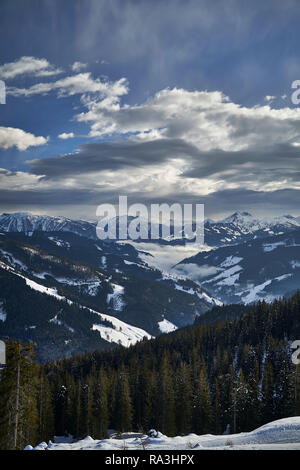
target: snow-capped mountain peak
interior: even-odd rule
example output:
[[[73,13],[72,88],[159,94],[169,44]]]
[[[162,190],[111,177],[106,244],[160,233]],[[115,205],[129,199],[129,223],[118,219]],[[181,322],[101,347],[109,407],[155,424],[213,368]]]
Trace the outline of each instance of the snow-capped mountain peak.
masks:
[[[230,216],[226,218],[219,222],[226,223],[233,223],[237,224],[253,222],[255,220],[253,216],[249,212],[243,211],[237,211]]]
[[[277,216],[268,218],[257,218],[248,212],[244,211],[238,211],[222,220],[216,223],[221,224],[232,224],[237,227],[242,228],[253,231],[257,230],[261,230],[267,228],[272,228],[276,226],[281,226],[287,228],[296,228],[300,226],[299,219],[296,218],[290,215]]]
[[[96,238],[95,225],[85,221],[77,220],[73,220],[63,217],[53,217],[46,215],[35,215],[25,212],[17,212],[15,213],[3,213],[0,217],[0,231],[5,232],[21,232],[28,233],[38,231],[45,231],[49,232],[58,231],[67,231],[90,238]]]

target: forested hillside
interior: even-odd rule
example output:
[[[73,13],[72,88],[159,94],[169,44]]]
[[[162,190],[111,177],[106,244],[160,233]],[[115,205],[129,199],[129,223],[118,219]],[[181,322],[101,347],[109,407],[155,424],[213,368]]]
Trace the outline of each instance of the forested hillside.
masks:
[[[248,431],[273,420],[300,414],[300,372],[291,361],[290,341],[300,338],[300,292],[289,299],[277,301],[270,305],[262,302],[253,306],[238,319],[210,324],[192,326],[155,339],[141,342],[127,349],[120,347],[114,351],[98,352],[40,366],[33,362],[33,345],[8,342],[8,361],[0,382],[0,406],[3,411],[1,419],[1,448],[21,448],[28,442],[32,443],[47,439],[54,433],[58,435],[69,433],[76,437],[82,437],[88,434],[95,438],[105,437],[109,428],[123,431],[155,428],[168,435],[185,434],[192,432],[199,434],[224,432],[229,424],[231,432]]]

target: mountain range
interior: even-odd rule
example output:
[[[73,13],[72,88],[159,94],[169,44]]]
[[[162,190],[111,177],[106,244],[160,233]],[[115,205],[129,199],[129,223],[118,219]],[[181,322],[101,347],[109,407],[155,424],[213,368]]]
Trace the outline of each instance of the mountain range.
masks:
[[[3,214],[0,219],[0,335],[35,341],[42,360],[55,359],[76,354],[83,350],[106,349],[119,345],[128,346],[145,337],[149,338],[193,323],[196,318],[213,309],[213,313],[204,315],[203,320],[221,316],[225,312],[216,310],[223,304],[250,304],[263,299],[269,302],[278,297],[292,294],[298,289],[300,280],[300,220],[291,216],[285,216],[266,219],[257,219],[247,212],[239,212],[220,221],[205,220],[205,251],[198,252],[193,256],[186,256],[190,244],[181,239],[182,259],[168,272],[158,269],[153,262],[154,257],[150,252],[139,250],[139,243],[133,245],[126,241],[102,241],[96,237],[96,223],[73,220],[61,217],[39,216],[26,213]],[[164,251],[167,247],[172,259],[172,250],[176,250],[177,242],[171,237],[167,239],[153,240]]]
[[[204,235],[206,245],[213,247],[234,244],[254,238],[262,238],[268,235],[275,235],[280,234],[300,228],[300,217],[297,218],[290,215],[279,216],[272,218],[260,218],[253,217],[249,212],[236,212],[228,217],[219,221],[214,221],[208,218],[204,224]],[[73,220],[63,217],[53,217],[45,215],[33,215],[28,213],[20,212],[9,214],[5,213],[0,216],[0,231],[7,232],[23,232],[29,234],[38,231],[43,231],[50,232],[54,231],[61,232],[71,232],[84,237],[93,239],[97,239],[96,228],[97,223],[79,220]],[[171,225],[171,236],[162,238],[162,224],[158,224],[160,236],[158,240],[152,240],[150,236],[150,224],[148,230],[148,237],[135,240],[138,241],[156,243],[162,243],[170,245],[183,244],[190,241],[189,239],[174,237]],[[133,219],[133,217],[128,217],[128,225]],[[118,230],[119,219],[117,217],[116,224]]]

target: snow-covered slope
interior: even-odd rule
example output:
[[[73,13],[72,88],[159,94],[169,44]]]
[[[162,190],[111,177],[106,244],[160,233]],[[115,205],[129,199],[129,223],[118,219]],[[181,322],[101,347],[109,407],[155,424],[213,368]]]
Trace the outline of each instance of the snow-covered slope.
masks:
[[[265,238],[259,238],[245,243],[217,248],[208,252],[201,252],[194,256],[184,260],[176,266],[176,270],[185,274],[198,282],[214,296],[226,303],[241,303],[249,304],[263,299],[271,301],[278,297],[289,294],[299,288],[300,282],[300,229],[283,234]]]
[[[94,324],[92,329],[99,332],[102,338],[109,342],[112,342],[127,347],[133,345],[137,342],[143,340],[144,338],[151,339],[151,335],[150,335],[144,330],[140,328],[135,327],[124,322],[114,317],[91,310],[99,315],[100,320],[100,324]],[[111,327],[103,325],[101,322],[101,320],[111,323]]]
[[[94,440],[89,436],[82,440],[73,443],[67,442],[47,443],[43,442],[33,448],[29,444],[24,450],[124,450],[124,443],[127,450],[142,450],[144,446],[148,450],[203,450],[207,449],[212,450],[300,450],[300,417],[298,416],[278,420],[265,425],[251,432],[229,435],[205,435],[199,436],[195,434],[190,434],[186,436],[168,437],[160,433],[153,430],[146,435],[131,433],[126,433],[118,439],[113,438],[101,440]]]
[[[93,324],[92,329],[98,331],[100,334],[101,338],[110,343],[118,344],[127,347],[136,343],[144,338],[150,339],[151,335],[144,330],[128,324],[110,315],[100,313],[92,309],[87,309],[99,316],[99,323]],[[56,298],[59,300],[64,300],[71,306],[74,302],[58,294],[56,289],[47,287],[32,280],[19,273],[12,267],[0,261],[0,268],[6,270],[15,275],[25,280],[27,286],[36,291]],[[67,326],[59,320],[56,315],[49,321],[63,327]],[[86,308],[85,306],[79,305],[77,306],[82,309]],[[74,332],[74,331],[71,327],[71,331]]]

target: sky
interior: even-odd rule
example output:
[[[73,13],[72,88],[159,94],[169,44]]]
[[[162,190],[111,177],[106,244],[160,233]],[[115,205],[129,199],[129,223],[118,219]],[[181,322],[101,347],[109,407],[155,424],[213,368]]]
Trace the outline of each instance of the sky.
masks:
[[[291,214],[299,217],[300,173],[300,105],[292,102],[293,82],[300,79],[300,6],[298,0],[271,1],[217,0],[164,0],[0,0],[0,79],[6,86],[6,103],[0,105],[0,212],[26,211],[37,214],[61,215],[76,219],[95,220],[97,205],[104,203],[117,204],[119,195],[127,195],[129,203],[204,203],[206,217],[222,218],[238,210],[247,210],[258,216]]]

